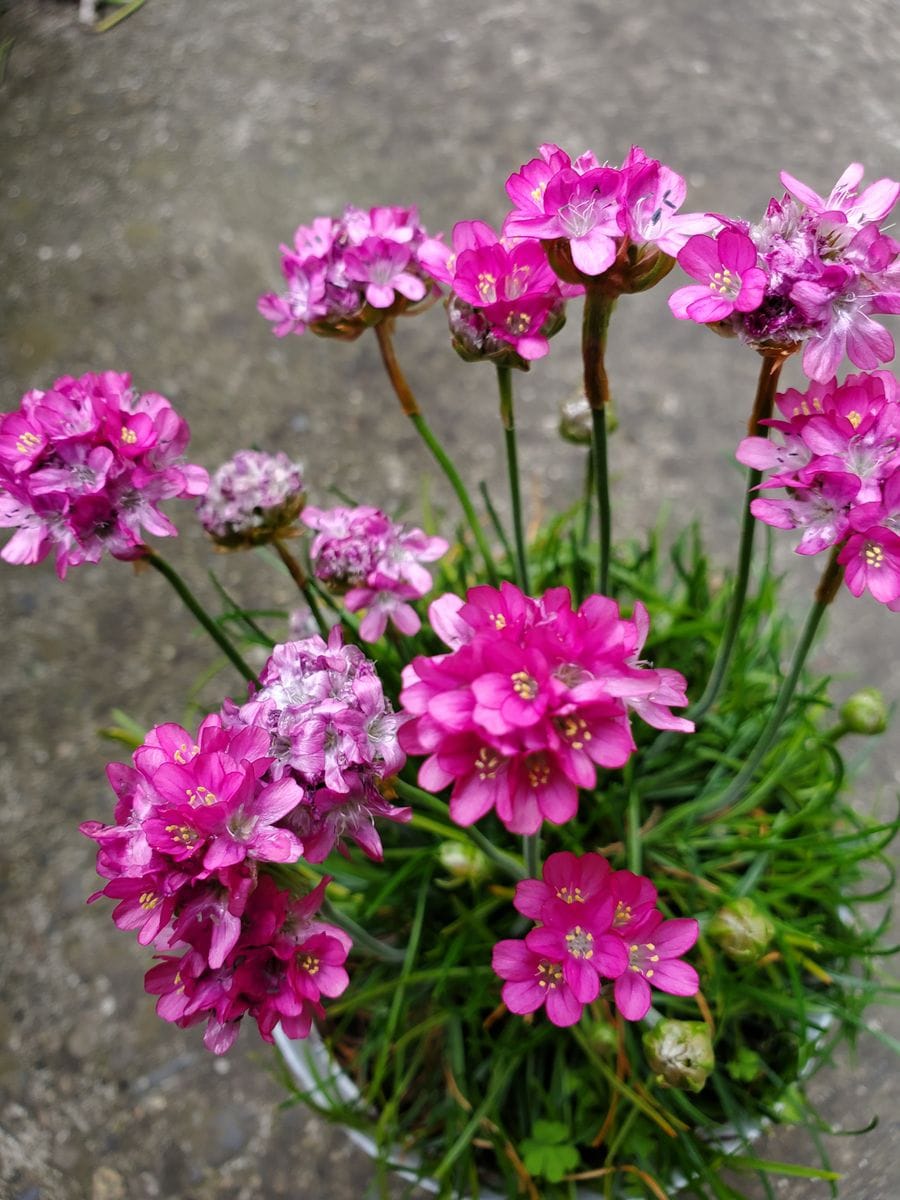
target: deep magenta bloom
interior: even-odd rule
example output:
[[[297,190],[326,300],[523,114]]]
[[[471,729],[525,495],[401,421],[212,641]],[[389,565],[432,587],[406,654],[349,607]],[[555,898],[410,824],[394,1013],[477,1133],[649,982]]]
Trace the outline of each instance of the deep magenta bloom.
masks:
[[[854,533],[848,539],[838,559],[845,567],[845,578],[850,591],[857,597],[867,588],[876,600],[889,606],[900,600],[900,536],[890,529],[875,527],[864,533]]]
[[[724,229],[714,238],[707,235],[696,235],[690,238],[678,255],[678,262],[687,274],[700,281],[698,285],[680,289],[669,298],[669,306],[676,317],[710,324],[723,320],[735,312],[746,312],[757,308],[762,300],[766,281],[765,273],[757,267],[757,250],[750,238],[733,230]]]
[[[99,561],[106,550],[116,558],[131,559],[142,556],[144,530],[157,536],[174,536],[178,531],[157,506],[162,500],[202,496],[209,482],[205,470],[182,460],[189,436],[188,424],[176,414],[167,400],[156,393],[139,394],[131,388],[128,374],[105,373],[59,378],[48,392],[29,391],[16,412],[0,415],[0,526],[17,529],[1,553],[6,562],[35,564],[55,551],[57,575],[62,579],[70,566]]]
[[[527,1014],[546,1004],[549,1019],[556,1025],[574,1024],[580,1017],[584,1005],[595,1000],[604,986],[614,994],[616,1006],[627,1020],[641,1020],[649,1010],[651,986],[678,996],[695,995],[700,984],[695,969],[679,959],[695,942],[700,928],[694,919],[665,920],[656,907],[657,893],[650,879],[627,871],[612,872],[601,855],[558,852],[545,860],[541,880],[527,879],[516,885],[515,908],[538,923],[522,940],[504,940],[495,945],[492,968],[505,982],[502,999],[512,1013]]]
[[[567,588],[552,589],[539,599],[529,598],[509,583],[499,588],[471,588],[463,605],[444,596],[432,606],[433,627],[445,636],[453,652],[432,658],[418,657],[404,670],[403,707],[412,718],[400,731],[401,744],[410,752],[427,756],[418,773],[421,786],[436,792],[451,784],[450,809],[454,821],[468,826],[492,809],[511,832],[533,834],[545,819],[561,825],[577,811],[578,790],[595,786],[597,767],[622,767],[634,748],[629,721],[629,708],[640,709],[660,727],[688,729],[666,709],[668,703],[685,703],[683,678],[649,669],[638,660],[646,629],[646,613],[636,611],[636,621],[623,620],[614,601],[595,595],[574,612]]]
[[[699,988],[697,972],[690,964],[680,961],[680,956],[693,946],[699,934],[699,926],[695,920],[685,918],[665,921],[660,913],[654,912],[640,928],[629,933],[627,969],[616,979],[614,989],[616,1007],[627,1020],[642,1020],[651,1005],[651,987],[678,996],[691,996],[696,994]]]

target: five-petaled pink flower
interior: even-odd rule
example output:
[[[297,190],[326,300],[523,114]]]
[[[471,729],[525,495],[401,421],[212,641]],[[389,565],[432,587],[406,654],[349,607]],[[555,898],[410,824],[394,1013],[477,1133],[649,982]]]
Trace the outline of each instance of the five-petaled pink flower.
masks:
[[[680,289],[669,298],[669,306],[676,317],[703,323],[719,322],[735,312],[749,312],[760,304],[765,290],[766,274],[757,265],[757,251],[750,237],[726,228],[715,237],[699,233],[690,238],[678,255],[678,263],[686,272],[700,283]]]

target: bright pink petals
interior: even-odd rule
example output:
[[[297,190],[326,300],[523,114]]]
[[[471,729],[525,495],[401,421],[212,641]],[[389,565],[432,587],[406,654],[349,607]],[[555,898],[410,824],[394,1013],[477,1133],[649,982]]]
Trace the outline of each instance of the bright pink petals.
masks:
[[[856,597],[867,589],[875,599],[893,609],[900,605],[900,395],[896,378],[885,370],[873,373],[850,376],[839,386],[836,379],[812,385],[804,394],[792,389],[776,397],[783,419],[768,421],[777,437],[771,441],[754,436],[739,444],[737,458],[747,466],[774,471],[760,487],[784,489],[784,498],[755,498],[750,505],[755,517],[777,528],[803,530],[797,553],[812,555],[838,545],[848,587]]]
[[[17,529],[0,556],[15,564],[36,563],[55,551],[57,575],[62,579],[70,566],[99,561],[105,551],[120,559],[133,559],[143,554],[143,530],[160,537],[176,535],[177,530],[157,506],[162,500],[202,496],[209,481],[204,469],[183,462],[190,431],[165,398],[155,393],[139,394],[130,387],[130,375],[110,372],[57,379],[50,391],[28,391],[16,412],[0,415],[0,527]]]
[[[669,305],[675,316],[703,323],[719,322],[735,312],[745,312],[757,308],[762,299],[766,280],[765,273],[756,266],[757,256],[753,242],[743,234],[728,229],[720,231],[716,238],[697,234],[688,241],[678,256],[678,261],[687,274],[700,281],[699,286],[680,289],[670,297]]]
[[[501,998],[512,1013],[527,1014],[545,1005],[549,1021],[561,1027],[578,1022],[584,1006],[596,1000],[604,984],[611,984],[616,1006],[627,1020],[641,1020],[650,1008],[651,986],[676,996],[693,996],[700,988],[696,969],[679,959],[694,945],[700,928],[694,919],[665,920],[655,906],[656,890],[648,879],[626,871],[614,872],[600,855],[552,854],[544,864],[541,880],[527,878],[516,887],[515,907],[538,923],[522,941],[510,939],[496,943],[492,960],[493,971],[505,981]]]
[[[633,621],[622,620],[615,602],[595,595],[573,612],[568,589],[552,589],[539,599],[529,598],[511,584],[471,589],[461,607],[443,598],[435,604],[435,627],[445,633],[453,652],[433,658],[417,657],[405,671],[401,703],[412,719],[401,729],[400,742],[409,752],[427,756],[418,773],[420,785],[436,792],[451,784],[450,811],[455,822],[468,826],[493,809],[510,832],[532,834],[547,820],[561,825],[576,815],[579,789],[595,786],[597,767],[615,768],[624,765],[634,748],[628,715],[632,707],[657,727],[688,731],[693,725],[671,713],[668,706],[686,703],[683,678],[676,672],[649,670],[639,659],[647,629],[646,611],[638,607]]]

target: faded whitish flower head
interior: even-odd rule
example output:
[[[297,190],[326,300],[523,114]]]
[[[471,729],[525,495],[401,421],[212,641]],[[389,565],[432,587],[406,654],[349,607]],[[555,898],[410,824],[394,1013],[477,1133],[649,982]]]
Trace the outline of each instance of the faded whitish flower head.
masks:
[[[197,505],[198,516],[206,532],[224,549],[261,544],[289,533],[303,506],[305,498],[300,464],[292,461],[282,451],[273,455],[253,450],[240,450],[213,474],[207,493]]]
[[[648,1062],[660,1082],[670,1087],[685,1088],[693,1092],[701,1091],[715,1066],[715,1056],[709,1027],[703,1022],[669,1019],[660,1020],[652,1029],[645,1032],[642,1039]]]

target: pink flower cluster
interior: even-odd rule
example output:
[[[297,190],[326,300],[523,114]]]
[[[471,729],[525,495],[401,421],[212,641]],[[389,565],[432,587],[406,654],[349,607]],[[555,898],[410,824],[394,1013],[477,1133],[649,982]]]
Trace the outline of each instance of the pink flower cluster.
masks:
[[[310,555],[316,577],[334,590],[345,594],[346,607],[352,612],[366,610],[359,629],[360,637],[367,642],[376,642],[384,633],[389,620],[402,633],[413,636],[421,628],[421,620],[409,602],[425,596],[432,588],[432,577],[423,564],[437,561],[448,551],[448,543],[440,537],[430,537],[418,528],[408,528],[393,521],[377,508],[361,506],[354,508],[337,507],[329,510],[307,507],[302,514],[303,523],[317,534],[311,545]]]
[[[737,448],[737,460],[759,470],[773,470],[761,487],[786,489],[787,499],[754,499],[750,509],[758,519],[778,528],[803,530],[797,553],[811,555],[840,544],[839,560],[845,567],[845,581],[856,597],[867,588],[877,600],[900,612],[900,399],[896,377],[886,371],[849,376],[841,386],[835,378],[825,383],[813,383],[805,393],[790,389],[775,399],[783,418],[763,422],[782,435],[779,443],[760,437],[745,438]]]
[[[317,217],[310,226],[300,226],[295,233],[293,247],[281,246],[281,264],[286,286],[285,292],[264,294],[258,301],[258,312],[275,323],[275,335],[303,334],[307,328],[324,335],[353,337],[388,311],[403,311],[409,304],[424,300],[434,286],[418,261],[418,249],[426,236],[416,209],[387,206],[363,210],[349,206],[341,219]]]
[[[265,542],[292,524],[301,509],[304,498],[304,487],[300,464],[292,461],[282,451],[273,455],[253,450],[240,450],[215,472],[210,481],[208,490],[197,506],[197,514],[205,530],[219,545],[230,546]]]
[[[550,266],[540,242],[532,238],[517,239],[498,236],[489,225],[479,221],[463,221],[453,226],[452,248],[436,238],[424,241],[418,257],[434,278],[450,287],[452,293],[448,308],[455,349],[470,361],[490,359],[505,365],[526,365],[529,361],[543,357],[549,352],[549,338],[563,323],[564,297],[581,293],[583,288],[561,283]]]
[[[322,862],[335,847],[342,850],[345,837],[355,842],[370,858],[381,859],[382,849],[374,818],[408,821],[411,810],[390,805],[379,788],[379,781],[399,772],[406,760],[398,741],[399,719],[385,697],[374,665],[356,646],[343,646],[340,626],[333,627],[327,644],[319,635],[277,646],[260,676],[261,688],[240,708],[226,701],[222,719],[235,732],[247,727],[264,735],[269,759],[260,781],[292,787],[296,801],[279,822],[302,845],[304,857],[312,863]]]
[[[618,259],[624,261],[633,250],[631,265],[654,249],[670,256],[677,254],[690,236],[716,228],[717,219],[706,214],[678,214],[686,195],[686,182],[669,167],[647,156],[641,148],[633,145],[620,168],[601,163],[590,150],[573,161],[567,153],[552,143],[541,145],[539,155],[510,176],[505,187],[514,209],[504,221],[504,235],[567,242],[572,264],[581,277],[595,278],[606,273]]]
[[[55,549],[57,574],[62,579],[70,566],[99,561],[105,551],[122,560],[141,556],[144,530],[158,536],[176,536],[177,530],[156,505],[165,499],[201,496],[209,480],[203,468],[182,462],[190,430],[163,396],[153,393],[141,394],[132,389],[129,375],[110,371],[57,379],[49,391],[29,390],[17,411],[0,416],[0,526],[18,530],[2,550],[2,559],[15,564],[38,563]]]
[[[319,996],[340,994],[348,982],[342,965],[351,943],[342,931],[312,919],[324,896],[325,881],[307,898],[298,901],[259,871],[264,864],[294,862],[304,850],[301,841],[280,822],[304,800],[304,791],[290,775],[271,781],[270,737],[265,729],[253,726],[229,729],[217,715],[204,720],[196,736],[173,723],[154,728],[133,755],[133,766],[111,763],[107,774],[118,798],[113,826],[87,821],[80,829],[98,843],[97,872],[109,881],[91,900],[103,895],[119,901],[112,915],[118,928],[138,931],[138,941],[166,952],[161,963],[146,975],[145,989],[160,996],[158,1013],[183,1027],[206,1019],[205,1043],[218,1054],[232,1046],[244,1015],[254,1018],[268,1041],[278,1020],[292,1036],[307,1036],[313,1017],[323,1015]]]
[[[648,878],[626,871],[612,871],[604,857],[589,853],[579,857],[562,851],[549,856],[543,865],[542,880],[526,879],[517,886],[514,905],[521,914],[539,923],[523,940],[507,939],[495,944],[491,967],[505,981],[501,996],[510,1012],[527,1015],[546,1005],[547,1018],[557,1026],[571,1026],[580,1019],[584,1006],[597,999],[603,981],[612,981],[615,1006],[627,1020],[642,1020],[651,1006],[651,987],[676,996],[694,996],[700,986],[696,970],[679,958],[696,943],[699,929],[696,919],[665,920],[656,907],[657,891]]]
[[[716,236],[694,235],[678,255],[678,263],[698,283],[675,291],[669,302],[675,317],[724,326],[752,346],[792,348],[803,343],[803,369],[809,378],[823,383],[832,378],[845,353],[856,366],[870,370],[894,357],[893,337],[870,314],[900,313],[900,243],[882,231],[881,224],[900,196],[900,183],[885,178],[858,192],[864,169],[861,164],[851,164],[826,198],[784,172],[780,177],[787,190],[780,201],[773,198],[759,224],[720,218],[725,226]]]
[[[672,670],[647,668],[639,658],[649,627],[646,610],[637,603],[632,621],[621,618],[615,601],[592,595],[574,612],[568,588],[552,588],[539,599],[529,598],[513,585],[504,582],[499,590],[484,585],[469,590],[465,601],[452,594],[445,595],[430,606],[431,626],[452,651],[432,658],[418,657],[404,670],[401,703],[412,719],[400,729],[401,745],[410,753],[428,756],[419,771],[419,785],[434,793],[451,784],[450,814],[457,823],[468,826],[493,809],[510,832],[534,834],[545,819],[560,825],[575,817],[579,788],[594,788],[597,767],[621,768],[636,747],[630,730],[629,709],[657,728],[691,732],[693,723],[673,715],[669,707],[687,704],[684,677]]]

